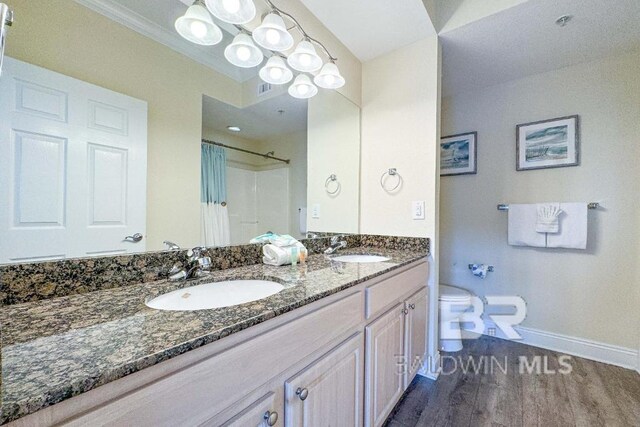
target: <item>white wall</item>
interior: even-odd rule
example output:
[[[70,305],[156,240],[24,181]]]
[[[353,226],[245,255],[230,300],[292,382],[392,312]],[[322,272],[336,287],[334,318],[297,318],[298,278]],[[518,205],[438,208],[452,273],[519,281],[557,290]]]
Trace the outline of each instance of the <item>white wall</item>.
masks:
[[[443,99],[443,135],[472,131],[478,131],[478,175],[441,178],[441,230],[440,271],[441,281],[467,288],[479,295],[495,294],[520,295],[527,301],[528,315],[522,326],[637,350],[640,339],[640,274],[638,266],[640,259],[640,166],[640,53],[636,53],[597,62],[582,64]],[[600,201],[605,209],[589,212],[589,243],[586,251],[522,248],[507,246],[507,213],[495,210],[498,203],[542,202],[541,201]],[[581,167],[515,172],[515,124],[563,116],[579,113],[581,122]],[[475,261],[495,265],[496,271],[483,281],[472,276],[466,266]]]
[[[435,238],[437,224],[437,154],[439,122],[439,47],[437,37],[433,36],[363,64],[363,89],[361,159],[361,233]],[[402,189],[391,194],[385,192],[380,185],[381,174],[390,168],[396,168],[403,179]],[[412,220],[411,201],[426,201],[426,220]]]
[[[360,159],[360,109],[354,104],[340,94],[332,91],[322,91],[309,101],[308,118],[308,168],[307,197],[308,206],[307,219],[308,230],[318,232],[332,232],[357,233],[359,226],[359,205],[360,183],[359,165]],[[334,195],[328,194],[325,185],[327,178],[335,173],[341,189]],[[316,204],[320,206],[320,218],[313,218],[312,208]],[[334,192],[336,183],[332,183],[329,190]]]
[[[361,124],[361,182],[360,233],[420,237],[429,237],[431,241],[429,292],[429,357],[437,361],[438,290],[439,276],[438,268],[439,210],[439,165],[441,52],[437,35],[407,46],[363,64],[363,80]],[[380,179],[383,171],[396,167],[403,179],[402,188],[391,195],[381,188]],[[425,220],[412,220],[411,201],[425,201]]]

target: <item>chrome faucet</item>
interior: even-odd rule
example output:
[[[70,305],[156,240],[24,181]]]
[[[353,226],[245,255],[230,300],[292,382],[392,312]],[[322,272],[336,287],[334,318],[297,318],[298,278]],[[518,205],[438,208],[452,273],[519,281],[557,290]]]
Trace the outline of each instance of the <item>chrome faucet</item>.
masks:
[[[180,246],[175,243],[174,243],[170,241],[166,240],[162,242],[164,243],[163,244],[167,246],[167,248],[169,251],[180,250]]]
[[[204,276],[211,267],[211,258],[205,255],[206,248],[201,247],[195,247],[188,252],[188,261],[187,266],[184,267],[179,264],[174,265],[169,272],[168,280],[174,282],[183,281]]]
[[[344,248],[347,246],[347,242],[344,240],[339,240],[340,236],[333,236],[331,239],[331,246],[324,251],[324,255],[325,254],[329,255],[334,253],[339,249]]]

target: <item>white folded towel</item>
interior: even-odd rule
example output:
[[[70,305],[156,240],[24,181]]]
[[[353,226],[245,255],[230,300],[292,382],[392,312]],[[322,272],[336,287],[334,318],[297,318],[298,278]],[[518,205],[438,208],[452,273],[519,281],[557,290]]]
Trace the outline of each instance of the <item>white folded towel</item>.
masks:
[[[305,246],[297,240],[295,244],[288,246],[277,246],[273,244],[268,244],[263,247],[263,263],[270,265],[278,266],[291,264],[291,250],[295,248],[299,257],[300,250],[306,250]]]
[[[547,234],[547,247],[552,248],[586,249],[587,245],[588,223],[588,208],[587,203],[561,203],[560,208],[565,213],[559,217],[559,234]]]
[[[537,204],[537,211],[536,232],[541,233],[558,233],[559,229],[559,217],[562,212],[558,203],[549,203],[545,204]]]
[[[546,234],[536,232],[537,214],[537,204],[510,204],[508,214],[508,245],[517,246],[546,247]]]

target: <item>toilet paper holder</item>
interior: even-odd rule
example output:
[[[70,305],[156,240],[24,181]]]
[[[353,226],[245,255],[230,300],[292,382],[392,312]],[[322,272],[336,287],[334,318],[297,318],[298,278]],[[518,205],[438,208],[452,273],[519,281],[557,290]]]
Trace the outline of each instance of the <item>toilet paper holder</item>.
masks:
[[[487,271],[490,272],[494,272],[494,266],[490,265],[489,264]],[[468,269],[471,270],[473,269],[473,264],[468,264]]]

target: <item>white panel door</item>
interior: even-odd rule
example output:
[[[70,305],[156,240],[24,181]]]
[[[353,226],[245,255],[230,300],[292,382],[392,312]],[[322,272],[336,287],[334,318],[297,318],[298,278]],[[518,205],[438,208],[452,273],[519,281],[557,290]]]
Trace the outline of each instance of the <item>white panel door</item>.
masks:
[[[136,243],[124,238],[137,233],[146,234],[146,175],[147,107],[145,102],[7,57],[0,86],[0,263],[33,261],[95,255],[145,251],[144,238]]]

